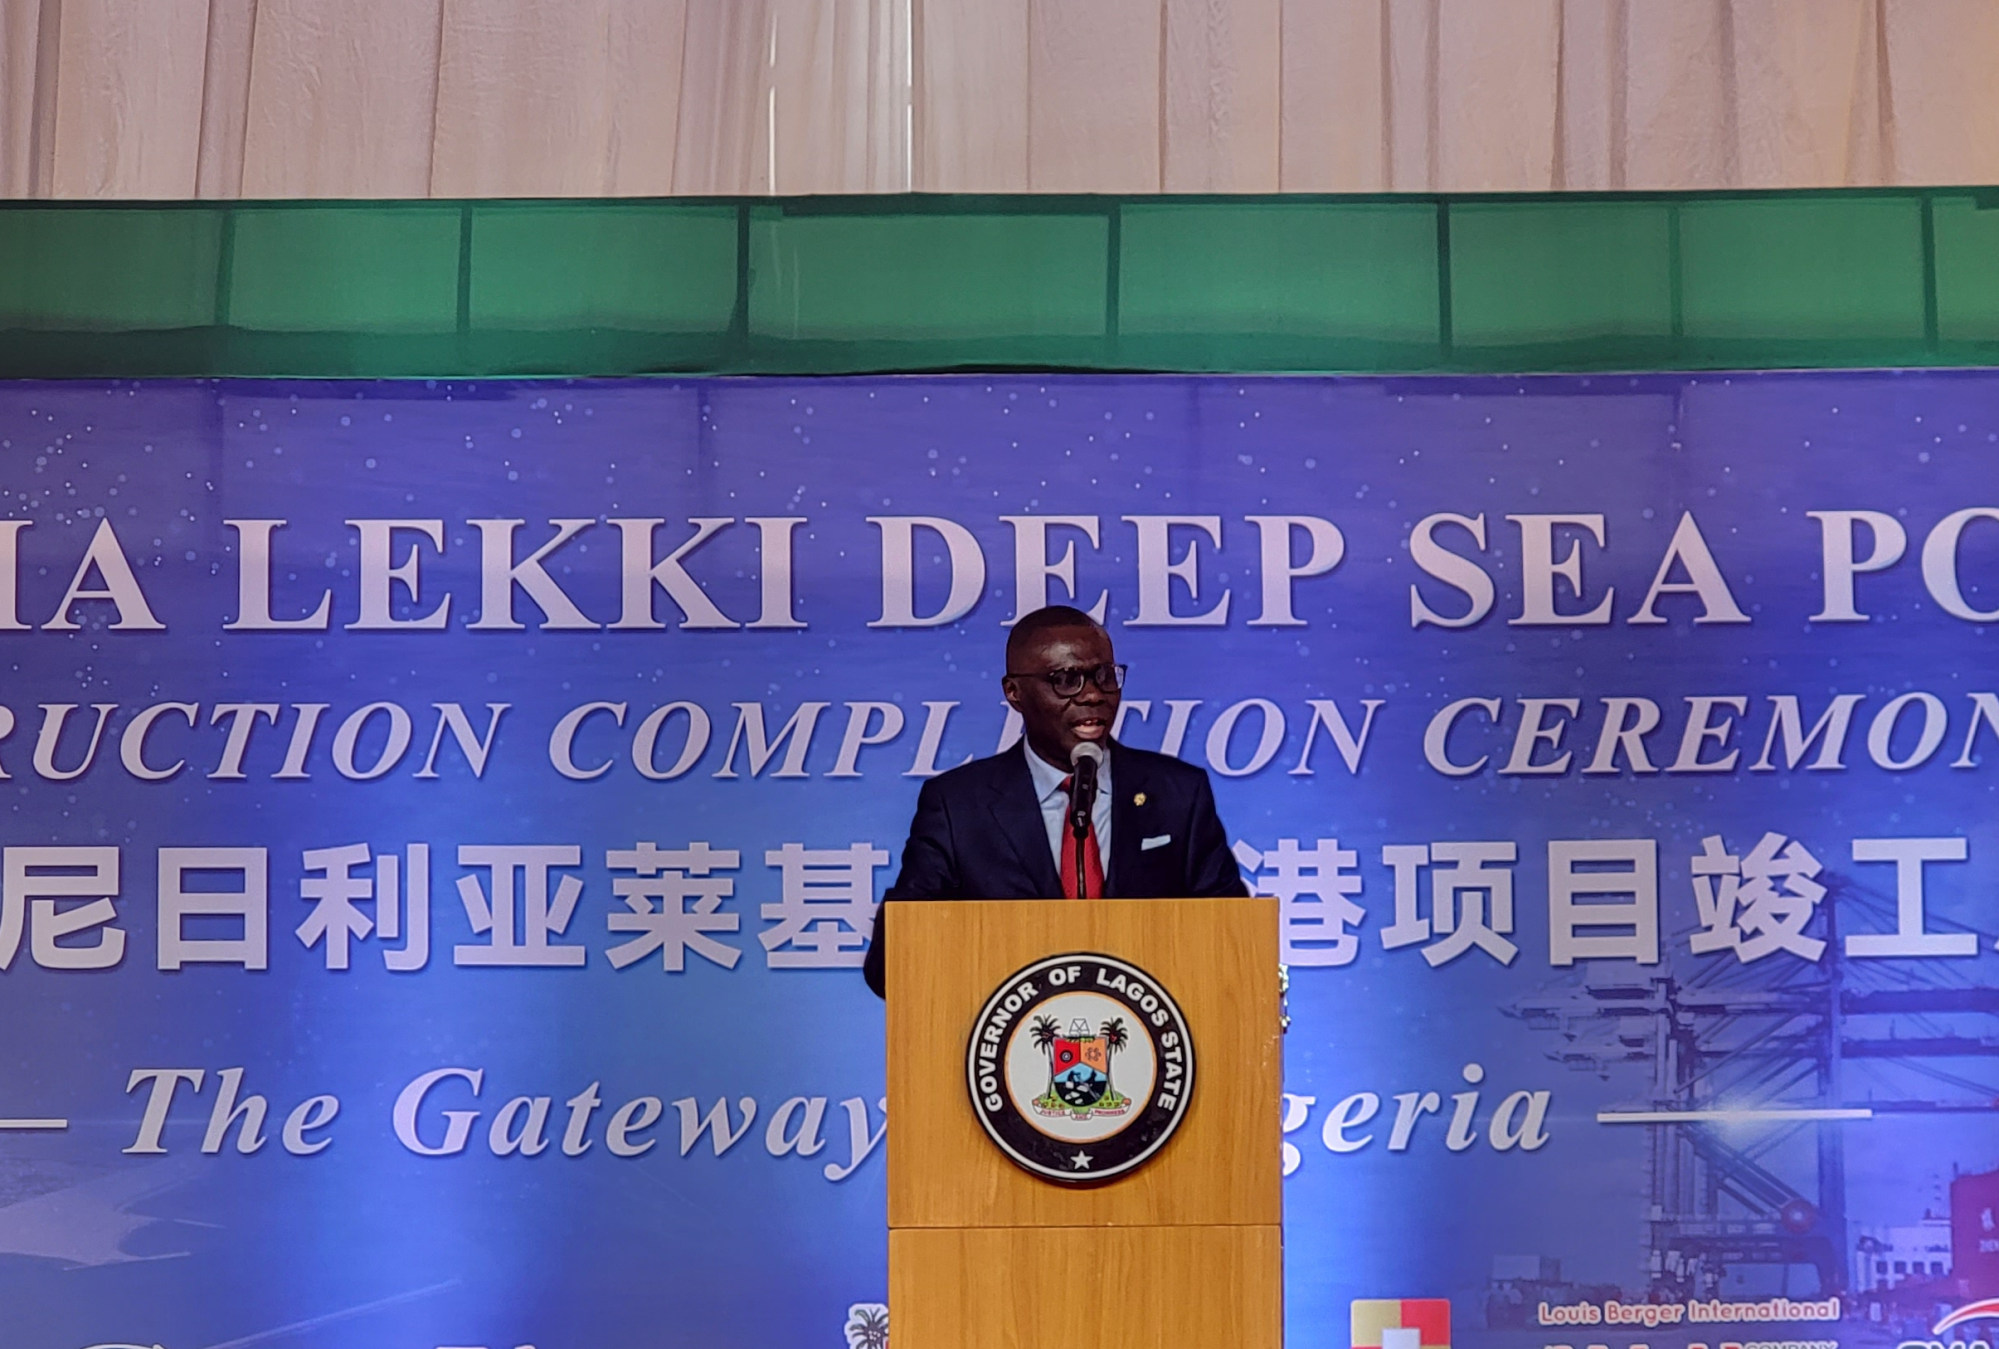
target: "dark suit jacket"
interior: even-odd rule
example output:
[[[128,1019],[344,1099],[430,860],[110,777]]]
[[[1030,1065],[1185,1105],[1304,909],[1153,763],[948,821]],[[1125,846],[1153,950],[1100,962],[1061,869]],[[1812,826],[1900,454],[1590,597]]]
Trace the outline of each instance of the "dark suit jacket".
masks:
[[[1062,898],[1060,879],[1026,757],[1023,741],[1008,751],[963,765],[926,782],[920,792],[899,875],[876,916],[864,967],[867,984],[879,995],[884,992],[886,920],[890,904],[902,900]],[[1206,771],[1178,759],[1112,743],[1110,779],[1113,785],[1111,855],[1106,861],[1105,894],[1112,898],[1244,896],[1248,894],[1218,817]],[[1162,836],[1169,841],[1142,851],[1142,841]]]

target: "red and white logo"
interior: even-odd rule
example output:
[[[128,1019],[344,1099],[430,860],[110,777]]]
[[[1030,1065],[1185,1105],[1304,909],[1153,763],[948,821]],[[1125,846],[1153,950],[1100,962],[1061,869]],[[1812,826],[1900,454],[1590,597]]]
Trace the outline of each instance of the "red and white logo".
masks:
[[[1938,1322],[1931,1332],[1933,1337],[1940,1338],[1944,1332],[1969,1321],[1984,1319],[1999,1319],[1999,1298],[1987,1298],[1955,1309]]]
[[[1450,1349],[1450,1304],[1448,1299],[1417,1298],[1413,1299],[1357,1299],[1350,1303],[1351,1349]]]

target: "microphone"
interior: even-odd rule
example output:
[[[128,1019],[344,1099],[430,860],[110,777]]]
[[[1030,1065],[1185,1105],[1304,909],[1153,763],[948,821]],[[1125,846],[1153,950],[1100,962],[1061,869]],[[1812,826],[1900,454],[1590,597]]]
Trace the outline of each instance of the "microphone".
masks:
[[[1070,821],[1072,831],[1080,838],[1091,832],[1095,797],[1098,790],[1098,775],[1106,754],[1100,745],[1086,741],[1077,744],[1071,752],[1070,758],[1074,779],[1071,792]]]

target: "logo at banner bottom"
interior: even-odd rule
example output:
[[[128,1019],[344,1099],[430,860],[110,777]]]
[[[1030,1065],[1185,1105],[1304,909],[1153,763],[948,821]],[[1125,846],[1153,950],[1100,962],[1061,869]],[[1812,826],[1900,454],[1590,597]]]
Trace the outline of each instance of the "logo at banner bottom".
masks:
[[[1128,1173],[1157,1155],[1186,1112],[1194,1081],[1194,1047],[1178,1005],[1157,979],[1128,962],[1101,954],[1072,953],[1047,957],[1012,974],[988,999],[972,1026],[967,1053],[968,1084],[975,1111],[988,1136],[1017,1164],[1044,1179],[1063,1184],[1097,1183]]]
[[[1405,1298],[1401,1299],[1357,1299],[1350,1302],[1351,1349],[1451,1349],[1451,1308],[1448,1298]]]

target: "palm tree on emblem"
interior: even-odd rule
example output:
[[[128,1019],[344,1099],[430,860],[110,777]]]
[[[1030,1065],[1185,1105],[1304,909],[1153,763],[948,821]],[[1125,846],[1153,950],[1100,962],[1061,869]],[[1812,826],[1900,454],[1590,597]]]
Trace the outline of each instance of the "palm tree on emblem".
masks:
[[[1033,1044],[1043,1052],[1049,1063],[1049,1077],[1048,1092],[1051,1096],[1054,1091],[1053,1043],[1060,1035],[1058,1022],[1053,1016],[1044,1014],[1034,1018],[1031,1024],[1030,1035]]]
[[[852,1349],[888,1349],[888,1310],[880,1304],[857,1304],[850,1309],[850,1319],[844,1329],[845,1336]]]
[[[1115,1096],[1115,1091],[1110,1069],[1115,1055],[1128,1045],[1128,1035],[1122,1017],[1114,1017],[1100,1025],[1100,1035],[1105,1040],[1106,1054],[1106,1097]]]

